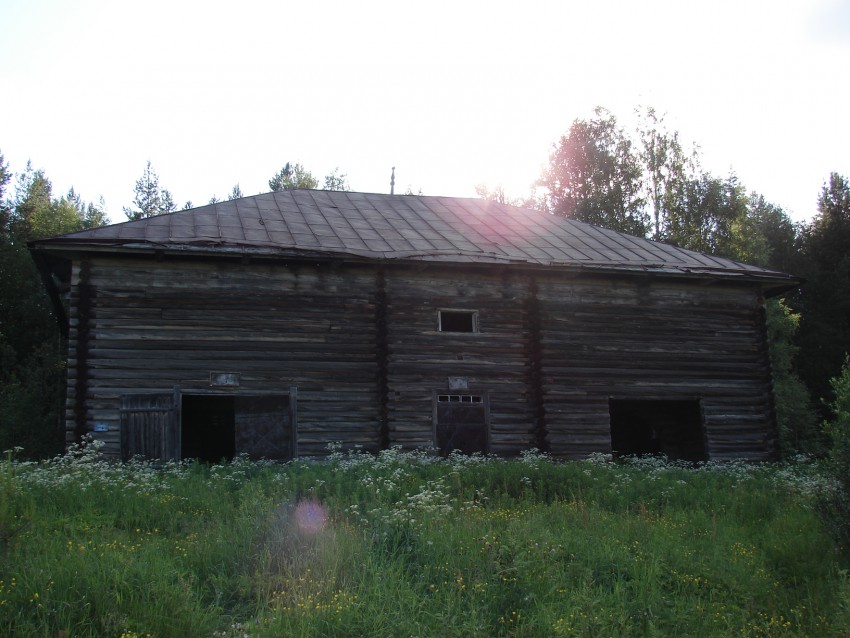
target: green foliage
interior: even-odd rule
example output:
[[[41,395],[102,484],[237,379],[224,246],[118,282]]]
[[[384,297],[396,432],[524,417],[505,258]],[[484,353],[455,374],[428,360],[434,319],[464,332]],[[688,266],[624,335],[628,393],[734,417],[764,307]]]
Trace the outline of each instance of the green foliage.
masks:
[[[562,137],[550,156],[550,161],[538,184],[547,190],[544,203],[551,212],[609,228],[674,244],[681,247],[788,270],[794,262],[796,230],[784,212],[755,193],[749,195],[734,173],[725,178],[718,178],[701,169],[698,150],[685,151],[677,131],[670,131],[653,108],[638,111],[639,123],[632,136],[618,126],[615,116],[597,107],[594,119],[574,121],[567,135]],[[505,194],[483,188],[478,192],[483,198],[507,201]]]
[[[845,361],[840,374],[829,381],[834,396],[829,406],[832,418],[824,423],[824,429],[828,437],[828,457],[829,468],[837,483],[837,489],[832,493],[825,495],[820,501],[820,511],[838,539],[850,556],[850,360],[845,355]]]
[[[10,238],[21,239],[35,238],[39,232],[39,228],[32,221],[49,215],[49,211],[51,207],[52,185],[45,176],[43,170],[34,170],[28,161],[25,170],[18,177],[16,188],[16,194],[13,204],[13,214],[10,220],[8,231]]]
[[[157,470],[145,463],[113,464],[98,460],[96,447],[80,446],[49,462],[22,465],[8,460],[0,482],[0,520],[9,546],[0,574],[0,631],[5,635],[264,637],[279,636],[833,636],[847,627],[848,580],[837,568],[832,542],[810,505],[830,485],[813,465],[760,466],[707,464],[690,469],[648,458],[618,465],[604,459],[561,464],[533,452],[513,461],[455,455],[446,460],[390,449],[376,456],[335,452],[324,462],[299,461],[280,465],[236,459],[228,465],[169,464]]]
[[[747,217],[751,233],[755,234],[754,241],[759,247],[752,250],[754,257],[748,262],[771,268],[781,272],[795,273],[798,265],[797,253],[798,230],[787,214],[780,207],[766,201],[763,196],[752,193],[749,200]]]
[[[844,353],[850,352],[850,185],[845,177],[832,173],[819,198],[819,213],[802,232],[798,274],[807,280],[799,293],[793,297],[794,310],[802,315],[798,341],[801,347],[800,374],[815,396],[828,397],[831,389],[830,379],[838,374],[844,361]]]
[[[44,458],[55,454],[62,450],[64,439],[61,421],[65,372],[65,359],[58,350],[58,338],[55,337],[27,354],[19,361],[13,348],[7,341],[0,342],[0,363],[3,367],[0,377],[0,445],[2,450],[18,447],[22,448],[27,458]]]
[[[664,240],[664,226],[670,218],[673,195],[681,189],[681,185],[686,182],[696,163],[696,153],[686,154],[681,145],[677,131],[670,132],[665,128],[663,116],[659,116],[654,109],[650,107],[638,113],[641,117],[637,132],[640,144],[639,156],[643,167],[646,198],[652,212],[652,238],[656,240]]]
[[[273,191],[300,189],[317,189],[320,182],[303,166],[298,163],[292,164],[288,162],[269,181],[269,188]],[[324,177],[322,189],[332,191],[351,191],[346,174],[340,172],[338,167]]]
[[[241,198],[244,196],[241,190],[239,183],[238,183],[233,186],[227,199],[232,200]]]
[[[830,452],[829,457],[832,470],[846,482],[846,486],[850,489],[850,360],[846,357],[840,375],[831,379],[830,383],[833,393],[833,399],[829,406],[832,413],[832,419],[823,425],[830,439]]]
[[[299,163],[291,164],[287,162],[278,173],[275,174],[269,181],[269,188],[273,191],[277,191],[297,189],[315,189],[318,185],[318,180]]]
[[[41,458],[58,453],[64,444],[61,426],[63,388],[65,383],[64,354],[51,304],[26,242],[33,239],[94,227],[106,220],[102,205],[86,204],[72,188],[66,196],[53,198],[51,183],[42,170],[34,170],[30,164],[18,177],[15,195],[10,201],[5,195],[5,187],[11,177],[0,153],[0,208],[3,212],[0,233],[0,451],[20,445],[29,458]]]
[[[734,173],[724,180],[703,172],[677,185],[677,190],[670,195],[669,216],[664,226],[664,240],[681,247],[732,258],[742,247],[735,245],[735,230],[744,230],[743,221],[747,213],[747,196]]]
[[[800,319],[781,299],[770,299],[766,305],[767,315],[766,319],[773,377],[775,401],[780,447],[783,457],[788,458],[798,453],[819,454],[823,452],[823,442],[817,424],[817,416],[807,389],[797,373],[795,364],[799,349],[793,341]]]
[[[340,173],[338,166],[329,174],[325,176],[323,189],[333,191],[350,191],[351,189],[348,183],[347,176],[346,174]]]
[[[8,163],[6,163],[5,158],[0,150],[0,210],[7,213],[8,207],[6,200],[6,188],[12,177],[12,174],[10,173]],[[8,222],[6,217],[2,217],[0,220],[4,225]]]
[[[42,169],[34,170],[29,162],[24,172],[19,175],[16,191],[16,195],[4,228],[6,240],[24,242],[28,240],[63,234],[83,229],[96,227],[107,222],[103,203],[85,203],[72,187],[64,197],[53,198],[52,185]]]
[[[555,214],[619,231],[641,236],[646,235],[648,219],[641,194],[642,188],[642,169],[631,142],[612,114],[598,107],[592,120],[575,119],[567,135],[562,137],[550,156],[550,163],[539,183],[548,190],[547,199],[550,210]]]
[[[167,189],[162,189],[160,196],[160,214],[172,213],[176,211],[177,207],[169,190]]]
[[[131,220],[137,220],[176,211],[177,207],[169,190],[159,187],[159,176],[152,167],[149,159],[143,174],[136,182],[134,190],[135,194],[133,202],[135,208],[127,207],[123,209],[126,216]]]
[[[497,186],[492,189],[485,184],[479,184],[474,187],[478,198],[489,201],[504,204],[538,210],[546,210],[547,206],[546,202],[539,198],[534,191],[525,198],[516,198],[508,196],[501,185]],[[404,194],[415,194],[417,193],[408,192]]]
[[[818,208],[820,215],[815,224],[826,229],[844,226],[850,216],[850,183],[846,177],[834,172],[830,174],[828,183],[823,186],[818,202]]]

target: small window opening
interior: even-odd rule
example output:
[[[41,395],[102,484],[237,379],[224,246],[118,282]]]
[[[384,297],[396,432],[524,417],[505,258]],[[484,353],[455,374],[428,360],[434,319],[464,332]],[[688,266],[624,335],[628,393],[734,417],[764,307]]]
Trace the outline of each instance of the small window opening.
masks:
[[[477,332],[477,312],[473,311],[459,311],[441,310],[439,313],[439,330],[443,332],[470,333]]]
[[[702,461],[707,459],[701,410],[698,400],[612,400],[610,402],[610,419],[612,448],[615,458],[630,455],[664,455],[673,460]]]

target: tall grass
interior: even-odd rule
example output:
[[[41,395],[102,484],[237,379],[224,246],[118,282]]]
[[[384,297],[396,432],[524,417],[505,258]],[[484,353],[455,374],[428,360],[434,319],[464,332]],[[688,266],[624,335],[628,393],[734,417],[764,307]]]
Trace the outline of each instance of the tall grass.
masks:
[[[680,466],[651,459],[615,464],[600,456],[585,462],[557,463],[535,453],[511,461],[455,455],[445,461],[423,453],[388,450],[376,456],[336,451],[321,463],[302,460],[282,465],[237,459],[224,465],[172,464],[159,468],[140,462],[117,466],[98,460],[96,446],[82,446],[40,465],[6,460],[0,480],[0,538],[5,549],[0,560],[0,635],[57,637],[94,636],[194,636],[223,638],[278,636],[841,636],[850,625],[850,585],[836,546],[814,510],[817,499],[834,488],[815,465],[807,462],[756,467],[741,463]]]

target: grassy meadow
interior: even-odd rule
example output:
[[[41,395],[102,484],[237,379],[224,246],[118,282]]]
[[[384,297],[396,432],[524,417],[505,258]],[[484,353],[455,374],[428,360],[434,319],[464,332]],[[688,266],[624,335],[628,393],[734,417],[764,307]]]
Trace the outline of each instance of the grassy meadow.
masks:
[[[96,446],[83,446],[45,463],[18,463],[8,454],[0,473],[0,635],[54,638],[101,636],[128,638],[154,637],[381,636],[398,638],[436,636],[849,636],[850,586],[844,561],[814,508],[817,497],[833,488],[815,464],[803,461],[775,466],[712,463],[690,468],[646,458],[616,464],[601,456],[584,462],[556,463],[537,453],[513,460],[457,456],[446,459],[392,449],[376,455],[336,451],[325,461],[300,460],[282,465],[238,459],[221,465],[173,464],[157,469],[140,461],[120,466],[98,460]]]

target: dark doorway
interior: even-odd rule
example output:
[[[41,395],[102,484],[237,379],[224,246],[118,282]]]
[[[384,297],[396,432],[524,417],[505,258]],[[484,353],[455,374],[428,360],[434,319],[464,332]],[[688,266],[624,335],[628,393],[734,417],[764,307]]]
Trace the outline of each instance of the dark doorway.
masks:
[[[659,454],[675,460],[698,461],[707,460],[701,410],[698,400],[612,400],[610,402],[610,417],[612,448],[615,457],[630,455],[644,455]]]
[[[436,446],[443,457],[456,450],[466,454],[479,453],[486,453],[488,448],[487,415],[486,404],[482,395],[438,395],[436,410]]]
[[[182,443],[181,450],[183,459],[196,459],[207,462],[217,462],[223,459],[231,459],[235,453],[235,399],[231,396],[199,395],[182,395]]]

